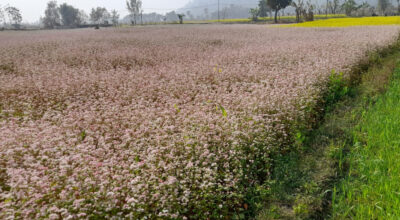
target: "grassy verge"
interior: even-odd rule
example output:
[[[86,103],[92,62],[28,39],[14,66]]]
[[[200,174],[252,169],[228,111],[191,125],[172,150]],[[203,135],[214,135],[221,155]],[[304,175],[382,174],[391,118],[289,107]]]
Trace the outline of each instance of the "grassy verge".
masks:
[[[400,65],[395,69],[392,81],[386,93],[378,98],[376,103],[370,105],[368,110],[362,112],[360,123],[353,130],[354,144],[347,158],[349,166],[348,173],[343,181],[335,186],[334,190],[333,205],[333,217],[336,219],[350,218],[355,219],[396,219],[400,218],[400,132]]]
[[[354,131],[359,129],[358,123],[364,118],[366,110],[377,101],[380,94],[385,91],[394,69],[400,60],[400,42],[397,43],[383,50],[371,54],[369,59],[354,67],[349,78],[345,79],[338,75],[333,74],[331,79],[330,88],[325,96],[325,105],[327,110],[318,128],[309,133],[299,136],[299,151],[280,157],[273,173],[273,181],[270,181],[268,187],[271,193],[265,203],[265,208],[258,215],[257,219],[324,219],[332,217],[342,218],[349,215],[359,201],[356,199],[349,202],[349,197],[354,199],[354,192],[349,190],[353,189],[359,193],[360,186],[351,189],[353,174],[348,172],[356,169],[350,159],[355,146],[362,146],[354,137]],[[396,175],[396,170],[388,167],[388,162],[382,162],[382,156],[376,155],[381,159],[376,162],[382,164],[382,169],[385,165],[390,170],[380,171],[385,176],[389,171]],[[355,177],[360,178],[360,182],[365,183],[366,178],[361,175]],[[386,192],[391,193],[393,197],[400,198],[400,196],[391,191]],[[345,177],[345,181],[335,188],[338,183]],[[381,186],[382,190],[389,189],[385,184]],[[380,133],[385,138],[391,138]],[[381,123],[384,128],[386,123]],[[333,202],[332,207],[332,198],[336,198]],[[381,195],[375,194],[376,198]],[[387,176],[387,180],[392,177]],[[374,190],[373,186],[370,191]]]

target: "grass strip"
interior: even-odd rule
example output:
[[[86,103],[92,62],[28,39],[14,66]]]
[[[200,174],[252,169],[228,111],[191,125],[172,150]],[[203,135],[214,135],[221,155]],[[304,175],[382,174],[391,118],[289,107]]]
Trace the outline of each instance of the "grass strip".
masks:
[[[322,219],[333,218],[342,219],[346,217],[351,218],[355,216],[355,205],[360,201],[353,196],[357,194],[363,196],[367,189],[372,193],[375,187],[363,189],[359,187],[368,185],[367,178],[359,172],[355,162],[358,150],[362,149],[368,139],[357,139],[360,135],[355,136],[355,131],[360,129],[360,123],[365,121],[366,113],[371,107],[380,100],[381,94],[385,92],[393,72],[400,60],[400,40],[397,43],[379,51],[371,53],[368,60],[363,61],[353,68],[349,78],[344,78],[337,74],[332,75],[330,85],[323,102],[326,110],[319,126],[309,133],[299,135],[298,140],[299,150],[278,158],[273,174],[273,181],[269,182],[270,195],[265,203],[265,208],[258,214],[257,219]],[[382,163],[382,169],[388,168],[375,175],[385,175],[385,184],[378,182],[383,192],[390,194],[394,198],[400,198],[395,192],[387,190],[393,178],[387,175],[390,171],[394,175],[398,174],[395,167],[391,168],[380,154],[373,153],[379,160],[375,163]],[[358,181],[365,184],[352,187],[354,178],[363,178]],[[373,205],[377,205],[376,209],[386,212],[378,200]],[[393,140],[383,132],[378,134],[389,140]],[[386,206],[392,205],[393,209],[399,207],[397,202]],[[386,127],[386,123],[380,119],[382,129]],[[377,169],[365,168],[369,171],[375,172]],[[366,208],[366,205],[360,205],[356,208]],[[393,162],[398,154],[394,154],[392,160]],[[382,196],[378,192],[374,198]],[[359,219],[365,219],[366,215],[362,215]],[[366,134],[362,129],[360,134]],[[357,164],[363,164],[357,159]],[[373,198],[363,198],[367,201]],[[396,114],[394,108],[392,114]],[[388,144],[394,149],[393,145]]]
[[[348,156],[344,161],[349,164],[349,170],[344,180],[335,186],[333,200],[333,218],[338,219],[350,218],[355,219],[396,219],[400,218],[400,123],[400,64],[394,71],[392,80],[386,93],[378,98],[375,103],[371,103],[366,110],[362,112],[360,122],[353,130],[354,143]]]

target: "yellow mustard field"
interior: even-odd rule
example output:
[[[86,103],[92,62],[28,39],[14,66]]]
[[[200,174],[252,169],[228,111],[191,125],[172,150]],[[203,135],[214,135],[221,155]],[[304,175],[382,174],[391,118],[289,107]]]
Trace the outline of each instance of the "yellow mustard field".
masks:
[[[390,17],[374,17],[352,18],[335,18],[331,19],[321,20],[314,21],[288,25],[282,25],[285,27],[340,27],[359,26],[363,26],[386,25],[400,25],[400,17],[394,16]]]

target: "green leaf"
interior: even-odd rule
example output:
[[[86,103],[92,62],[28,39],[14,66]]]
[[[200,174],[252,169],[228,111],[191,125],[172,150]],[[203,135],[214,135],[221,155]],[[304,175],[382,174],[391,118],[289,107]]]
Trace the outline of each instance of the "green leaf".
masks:
[[[87,135],[85,130],[83,130],[80,134],[81,140],[84,141],[86,137],[86,135]]]
[[[174,104],[174,108],[176,109],[177,113],[180,113],[180,110],[178,106],[176,105],[178,104]]]
[[[219,105],[220,110],[221,108],[222,114],[224,117],[227,117],[227,112],[224,108],[223,106]]]

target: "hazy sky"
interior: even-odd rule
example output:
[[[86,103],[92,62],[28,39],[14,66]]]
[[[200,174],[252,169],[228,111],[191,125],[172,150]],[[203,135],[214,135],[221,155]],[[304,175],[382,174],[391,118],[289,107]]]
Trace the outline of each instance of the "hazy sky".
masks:
[[[48,0],[0,0],[0,5],[4,7],[6,5],[14,6],[20,9],[23,17],[23,21],[34,22],[39,20],[39,19],[44,13]],[[78,8],[85,10],[88,14],[92,7],[100,6],[105,7],[109,10],[115,9],[119,11],[122,17],[128,14],[126,8],[126,0],[58,0],[57,2],[60,4],[65,2]],[[142,0],[143,4],[144,13],[152,12],[156,12],[163,13],[179,8],[183,6],[191,0]]]

